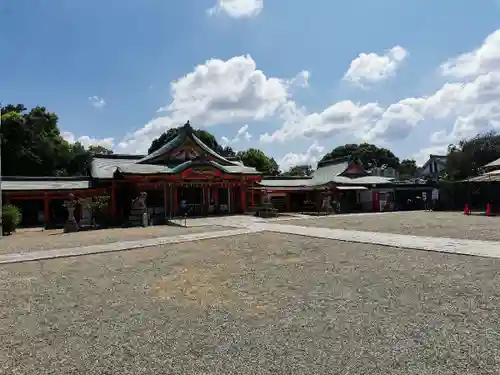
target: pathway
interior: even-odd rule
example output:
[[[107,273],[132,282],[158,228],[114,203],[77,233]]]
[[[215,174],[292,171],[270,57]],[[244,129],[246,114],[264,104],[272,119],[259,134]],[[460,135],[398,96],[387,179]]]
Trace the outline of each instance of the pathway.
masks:
[[[186,242],[255,233],[264,231],[328,239],[356,243],[379,245],[403,249],[410,249],[460,254],[496,258],[500,258],[500,242],[436,237],[428,237],[376,232],[359,231],[313,227],[307,227],[282,223],[296,219],[303,219],[305,215],[296,215],[292,217],[270,219],[262,219],[250,216],[241,215],[229,217],[192,219],[188,221],[188,226],[197,227],[217,225],[236,229],[221,231],[211,231],[135,241],[129,241],[100,245],[39,251],[27,253],[19,253],[0,255],[0,264],[16,263],[48,259],[119,251]],[[371,215],[382,215],[378,213]]]

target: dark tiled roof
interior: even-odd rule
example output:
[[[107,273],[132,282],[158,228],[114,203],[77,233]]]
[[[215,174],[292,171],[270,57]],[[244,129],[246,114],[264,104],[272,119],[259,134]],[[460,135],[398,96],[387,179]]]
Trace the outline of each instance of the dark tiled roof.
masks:
[[[261,186],[268,187],[279,187],[290,188],[294,187],[298,188],[317,187],[325,186],[330,183],[350,185],[357,185],[390,184],[393,179],[384,177],[372,176],[365,176],[354,178],[346,177],[341,175],[347,170],[349,164],[346,158],[331,160],[319,164],[318,169],[314,171],[310,178],[300,177],[302,178],[287,178],[283,177],[271,178],[264,178],[260,183]],[[337,160],[337,164],[333,162]]]
[[[93,158],[91,165],[91,177],[98,179],[110,179],[114,177],[114,172],[119,168],[123,168],[129,165],[133,165],[144,156],[124,155],[108,155],[104,156],[100,155]]]
[[[108,179],[113,178],[115,171],[125,174],[152,175],[157,174],[174,174],[179,173],[191,166],[204,164],[213,166],[227,173],[234,174],[250,174],[257,175],[260,173],[254,168],[245,166],[239,161],[228,160],[215,152],[203,143],[193,132],[191,127],[188,122],[179,132],[175,138],[154,152],[146,156],[138,155],[98,155],[92,161],[91,174],[93,178],[102,179]],[[216,161],[201,161],[196,159],[187,161],[178,165],[166,165],[159,163],[160,159],[164,154],[181,145],[185,142],[188,137],[208,155],[213,157]]]

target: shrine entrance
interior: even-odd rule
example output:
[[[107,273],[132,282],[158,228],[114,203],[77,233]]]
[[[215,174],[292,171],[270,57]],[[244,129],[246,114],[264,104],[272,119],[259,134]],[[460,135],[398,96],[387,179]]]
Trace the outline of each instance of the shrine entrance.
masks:
[[[204,196],[204,192],[202,186],[188,185],[184,185],[179,188],[179,204],[181,208],[182,206],[181,202],[185,201],[187,208],[187,212],[189,216],[196,215],[196,216],[201,215],[207,211],[205,207],[207,202]]]

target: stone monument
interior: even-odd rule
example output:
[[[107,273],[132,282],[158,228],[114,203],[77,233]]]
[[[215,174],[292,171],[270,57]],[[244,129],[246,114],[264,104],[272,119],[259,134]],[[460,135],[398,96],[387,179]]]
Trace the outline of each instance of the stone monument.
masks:
[[[64,232],[66,233],[77,232],[78,230],[78,224],[75,218],[74,213],[77,203],[78,205],[78,201],[76,198],[73,194],[69,194],[69,199],[64,202],[63,206],[67,209],[68,215],[67,220],[64,227]]]
[[[273,205],[271,201],[270,197],[266,190],[262,190],[261,203],[261,207],[257,210],[256,215],[260,217],[269,217],[276,216],[276,210]]]
[[[147,192],[141,192],[138,197],[132,200],[132,203],[129,218],[129,224],[133,226],[148,226],[147,207],[146,202],[147,196]]]
[[[333,208],[331,202],[331,197],[329,196],[324,196],[323,199],[321,207],[323,211],[324,212],[328,213],[332,213],[333,212]]]

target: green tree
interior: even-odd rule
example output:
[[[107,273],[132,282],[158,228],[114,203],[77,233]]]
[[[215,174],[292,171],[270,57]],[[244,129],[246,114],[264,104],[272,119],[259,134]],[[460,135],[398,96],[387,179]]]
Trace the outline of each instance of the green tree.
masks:
[[[35,107],[29,111],[22,105],[7,105],[1,110],[2,122],[0,131],[2,146],[2,171],[3,175],[50,176],[58,175],[60,171],[67,163],[68,149],[69,145],[61,136],[57,124],[58,119],[56,114],[49,112],[43,107]]]
[[[268,157],[263,151],[258,149],[250,148],[249,150],[237,152],[236,156],[243,162],[244,165],[256,168],[260,172],[264,175],[276,176],[280,174],[279,166],[278,165],[274,158]]]
[[[83,176],[88,175],[92,155],[99,154],[109,154],[113,152],[101,146],[90,146],[87,151],[79,142],[70,144],[61,137],[57,122],[57,115],[48,111],[43,107],[36,107],[28,111],[23,104],[7,105],[1,108],[1,121],[0,135],[2,158],[2,174],[9,176]]]
[[[385,148],[380,148],[376,145],[365,143],[359,144],[348,144],[337,147],[323,157],[321,161],[322,161],[344,157],[350,157],[360,162],[365,169],[369,169],[373,167],[386,165],[388,167],[398,169],[400,162],[398,158],[389,150]]]
[[[313,170],[311,165],[299,165],[291,167],[288,171],[287,171],[283,173],[283,176],[309,176],[312,174]]]
[[[224,147],[219,144],[216,139],[214,135],[207,131],[200,129],[195,129],[194,134],[207,146],[214,151],[223,156],[235,156],[235,153],[232,148],[228,146]],[[159,149],[166,144],[172,140],[177,136],[179,131],[183,127],[178,127],[176,128],[172,128],[170,129],[159,137],[153,140],[151,145],[148,151],[148,155]]]
[[[398,170],[401,179],[406,179],[411,178],[416,176],[418,168],[415,160],[411,159],[405,159],[403,160],[402,160],[399,166]]]
[[[492,132],[479,134],[470,139],[461,140],[458,144],[449,146],[447,156],[447,166],[445,172],[449,179],[454,180],[461,180],[471,176],[477,175],[481,172],[481,168],[487,164],[499,158],[500,158],[500,134]]]
[[[106,148],[100,145],[90,145],[88,149],[88,152],[92,155],[112,155],[113,153],[113,151]]]

